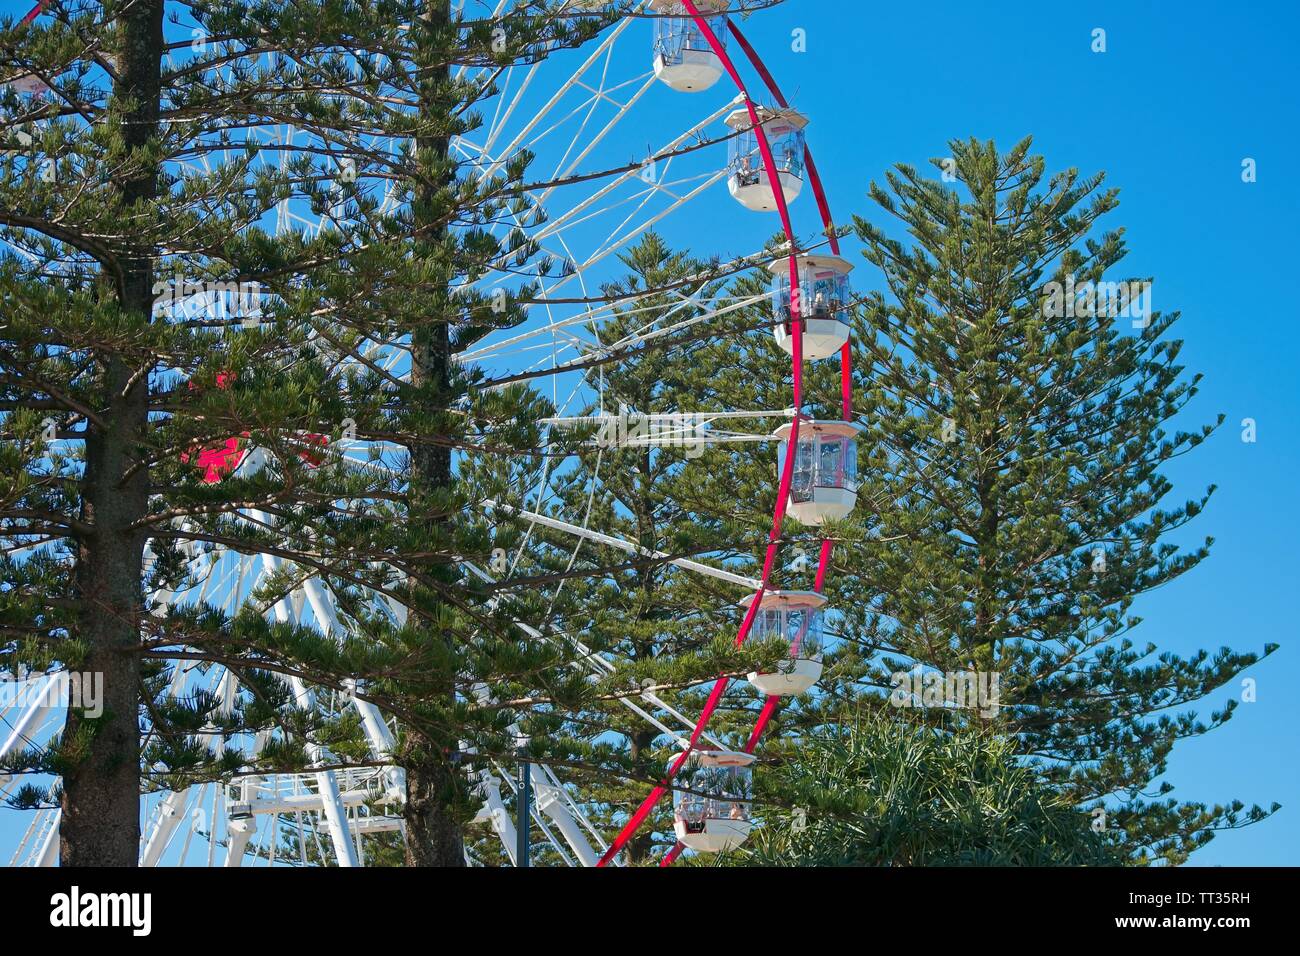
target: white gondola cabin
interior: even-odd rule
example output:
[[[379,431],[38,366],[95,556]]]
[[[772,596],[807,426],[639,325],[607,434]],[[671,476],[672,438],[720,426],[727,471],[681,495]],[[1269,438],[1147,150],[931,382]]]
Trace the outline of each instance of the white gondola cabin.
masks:
[[[792,287],[789,256],[768,264],[768,270],[773,273],[772,296],[774,319],[774,335],[779,347],[793,355],[794,312],[798,313],[802,336],[801,347],[804,360],[813,361],[836,355],[851,336],[846,314],[852,295],[848,273],[854,268],[853,264],[841,258],[827,255],[800,255],[795,257],[799,291],[797,310],[792,309]]]
[[[750,113],[746,108],[730,113],[724,123],[740,133],[730,139],[728,189],[734,198],[748,209],[767,212],[776,211],[778,207]],[[759,107],[756,111],[770,148],[785,201],[788,205],[799,195],[803,188],[805,145],[804,129],[809,121],[793,109],[771,109]]]
[[[32,99],[37,100],[42,99],[51,89],[44,82],[34,75],[25,75],[3,84],[4,88],[12,91],[18,95],[21,100]],[[31,147],[34,140],[30,131],[21,127],[11,129],[8,137],[12,145],[16,145],[18,149],[0,147],[0,156],[8,156]],[[31,106],[26,101],[23,106]]]
[[[28,74],[17,78],[6,83],[6,87],[22,95],[28,95],[37,98],[42,98],[52,90],[46,83],[34,74]]]
[[[787,513],[803,525],[819,525],[829,520],[841,520],[851,513],[855,505],[858,485],[856,439],[862,428],[855,423],[833,420],[805,420],[800,421]],[[790,451],[789,447],[792,425],[788,423],[781,426],[774,435],[781,443],[779,468],[783,470],[785,457]]]
[[[674,780],[674,829],[677,839],[688,848],[700,852],[721,852],[733,849],[744,843],[751,829],[750,811],[752,790],[750,765],[754,759],[752,754],[721,750],[697,749],[692,751]]]
[[[751,672],[747,676],[748,681],[765,696],[793,696],[803,693],[816,684],[822,674],[822,662],[825,596],[813,591],[764,591],[749,636],[750,640],[779,639],[789,644],[789,657],[772,673]],[[752,596],[741,604],[748,610],[753,600]]]
[[[656,77],[674,90],[681,92],[700,92],[713,87],[724,74],[724,65],[699,26],[680,0],[651,0],[649,8],[659,16],[655,19],[654,70]],[[716,12],[726,9],[726,0],[696,0],[695,7],[707,23],[720,45],[725,45],[726,17]]]

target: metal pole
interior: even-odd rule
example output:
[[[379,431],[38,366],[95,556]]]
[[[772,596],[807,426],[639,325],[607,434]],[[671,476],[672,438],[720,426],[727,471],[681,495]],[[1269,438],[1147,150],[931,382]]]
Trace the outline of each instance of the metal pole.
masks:
[[[531,773],[531,766],[521,750],[518,787],[517,834],[516,860],[519,867],[530,867],[529,851],[530,847],[530,815],[532,798]]]

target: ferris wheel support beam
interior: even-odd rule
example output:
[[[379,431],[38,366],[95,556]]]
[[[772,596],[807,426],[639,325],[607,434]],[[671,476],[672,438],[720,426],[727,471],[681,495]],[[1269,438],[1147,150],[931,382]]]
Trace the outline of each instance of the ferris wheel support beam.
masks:
[[[140,858],[139,865],[143,867],[153,867],[158,865],[164,851],[170,842],[182,819],[181,815],[188,796],[188,790],[177,790],[169,792],[159,809],[158,819],[149,836]]]
[[[327,770],[316,772],[316,778],[322,802],[322,812],[325,818],[338,865],[342,867],[357,867],[359,863],[356,847],[346,824],[346,812],[334,772]],[[315,697],[298,676],[290,676],[290,683],[298,708],[305,711],[315,710]],[[275,615],[281,623],[289,623],[292,619],[292,611],[285,597],[275,604]],[[318,764],[324,761],[325,755],[320,745],[308,740],[306,748],[312,761]],[[263,555],[264,561],[274,560],[271,556]]]
[[[547,776],[543,766],[531,762],[529,775],[534,795],[533,805],[538,812],[545,813],[553,822],[563,838],[584,867],[594,867],[598,857],[564,801],[558,788]],[[473,692],[480,702],[490,702],[493,698],[486,684],[477,684]],[[483,787],[485,795],[490,798],[492,793],[489,780],[495,780],[490,771],[484,769]],[[507,733],[517,737],[521,737],[521,730],[516,722],[507,726]],[[513,857],[513,842],[507,842],[506,847]],[[500,800],[499,781],[496,785],[496,797]],[[495,808],[490,808],[491,813],[495,814]]]
[[[670,736],[679,744],[685,744],[686,739],[680,731],[670,728],[629,698],[620,696],[619,702],[666,735]],[[595,664],[608,674],[613,668],[609,663],[594,653],[576,638],[566,635],[565,639],[569,641],[586,662]],[[648,691],[640,695],[646,701],[662,709],[680,721],[689,730],[693,725],[692,721],[651,692]],[[522,622],[516,621],[516,625],[530,636],[541,639],[546,638],[543,633]],[[706,734],[707,739],[717,747],[726,749],[722,743],[710,735]]]
[[[52,867],[58,863],[59,835],[61,816],[61,808],[48,808],[38,812],[25,832],[10,861],[9,866]],[[23,859],[23,853],[30,843],[31,849]]]
[[[560,231],[564,225],[632,179],[641,177],[643,170],[638,168],[623,173],[613,179],[590,196],[570,209],[562,216],[550,221],[535,237],[539,243]],[[670,155],[693,136],[701,135],[706,128],[728,114],[735,107],[732,101],[716,111],[683,133],[657,152],[654,156],[663,156]],[[706,186],[716,182],[718,178],[711,178]]]
[[[326,808],[327,800],[321,794],[308,791],[285,796],[261,797],[247,801],[246,805],[253,816],[261,816],[305,812],[321,812]],[[374,798],[374,793],[367,789],[339,791],[339,803],[345,808],[352,808],[364,805]]]
[[[716,432],[709,429],[713,421],[720,419],[759,419],[794,416],[795,410],[720,413],[682,412],[644,414],[627,411],[625,405],[619,414],[608,413],[586,416],[544,419],[543,423],[555,426],[599,426],[599,436],[583,443],[586,447],[685,447],[731,443],[769,442],[778,440],[775,435],[732,432]],[[638,434],[620,435],[618,429],[629,432],[635,426]],[[616,430],[612,436],[605,430],[611,427]]]
[[[536,802],[537,809],[546,811],[576,855],[587,865],[594,865],[597,857],[553,784],[542,775],[545,768],[533,768],[538,791],[547,799]],[[320,797],[309,798],[304,804],[322,811],[326,817],[332,840],[337,850],[341,836],[334,824],[334,818],[345,821],[350,794],[337,793],[337,781],[331,772],[317,774]],[[325,633],[340,635],[343,631],[331,594],[317,578],[309,578],[302,583],[300,589],[318,624]],[[353,702],[361,714],[374,756],[381,758],[390,754],[395,741],[374,704],[354,698]],[[509,823],[509,814],[500,798],[499,783],[496,792],[502,814],[496,814],[493,807],[488,807],[493,824],[508,849],[513,848],[515,828],[512,823],[503,829],[501,822]],[[251,814],[299,811],[305,807],[283,805],[258,799],[249,802]],[[309,709],[314,706],[314,698],[301,680],[295,677],[290,681],[300,708]],[[293,620],[293,609],[286,595],[274,606],[273,612],[282,623]],[[273,556],[262,555],[264,566],[268,574],[281,567],[281,560]],[[393,779],[398,780],[398,791],[402,790],[399,768],[391,768],[389,790],[393,792]],[[313,761],[324,756],[317,745],[308,744]],[[264,523],[271,521],[266,514],[254,513],[253,518]],[[244,833],[240,830],[239,837],[246,844],[253,832]],[[484,791],[489,800],[493,791],[485,782]],[[350,850],[355,849],[349,839],[344,843]]]
[[[44,686],[36,693],[35,702],[23,710],[0,749],[0,757],[16,751],[32,739],[35,733],[63,702],[50,699],[60,684],[57,678],[52,675],[46,678]],[[37,827],[36,840],[29,858],[38,867],[54,867],[58,862],[61,809],[55,808],[47,811]],[[0,774],[0,790],[7,789],[14,776],[9,774]],[[20,855],[27,837],[15,853],[15,859]]]
[[[583,867],[594,867],[600,858],[588,842],[585,835],[563,800],[558,787],[551,783],[540,766],[531,763],[530,773],[534,802],[537,810],[544,813],[552,820],[565,842],[573,851]]]
[[[691,420],[707,423],[713,420],[728,419],[753,419],[793,417],[796,411],[793,407],[777,410],[726,411],[653,413],[649,414],[633,413],[638,420],[657,421]],[[620,416],[610,413],[600,415],[556,417],[541,419],[542,424],[565,425],[599,424],[617,421]]]
[[[356,681],[348,681],[347,686],[352,692],[351,701],[361,718],[373,758],[382,760],[390,757],[395,741],[380,711],[373,703],[358,698],[355,694]],[[311,577],[302,582],[301,588],[322,631],[337,638],[345,635],[345,629],[339,620],[332,596],[317,577]],[[404,794],[404,779],[400,768],[393,768],[389,775],[390,790],[399,795]],[[262,555],[264,566],[268,572],[273,572],[281,566],[281,559],[271,555]],[[264,454],[259,450],[250,455],[249,470],[260,468],[264,462]],[[253,512],[254,519],[268,525],[272,523],[271,517],[261,512]],[[289,614],[293,613],[292,607],[286,604],[284,611]]]
[[[384,721],[381,713],[374,703],[360,699],[353,695],[351,700],[362,719],[373,757],[383,759],[389,756],[395,743],[394,737]],[[319,579],[312,577],[303,582],[302,589],[319,622],[327,633],[337,637],[343,637],[346,631],[339,620],[332,595]],[[348,681],[346,685],[355,691],[356,681]]]
[[[323,804],[322,811],[326,821],[339,867],[354,867],[359,866],[356,847],[346,826],[346,814],[334,774],[327,769],[315,773]],[[314,710],[315,697],[299,677],[291,675],[289,682],[299,710]],[[242,857],[243,850],[252,834],[253,826],[236,828],[235,824],[252,823],[247,821],[229,821],[228,826],[237,832],[243,843],[236,855],[234,834],[231,839],[231,848],[227,858],[227,865],[239,866],[239,862],[231,862],[232,855]],[[293,610],[288,598],[283,596],[272,608],[278,622],[286,624],[293,622]],[[307,753],[315,764],[323,762],[325,754],[319,744],[309,740],[306,744]],[[280,560],[272,555],[262,554],[262,561],[266,573],[273,573],[280,565]],[[269,522],[269,516],[254,511],[255,520]]]
[[[183,790],[169,792],[159,807],[152,826],[145,840],[139,861],[141,867],[157,867],[182,820],[182,813],[187,802],[190,788]],[[221,712],[230,713],[234,676],[227,670],[218,685]],[[168,686],[168,696],[174,698],[180,693],[187,671],[182,667],[177,667]],[[164,610],[176,596],[174,592],[160,590],[153,595],[158,610]],[[195,549],[193,542],[186,542],[182,548],[192,561]],[[153,560],[152,549],[146,546],[146,560]]]
[[[684,558],[673,558],[666,553],[645,548],[638,544],[594,531],[534,512],[517,509],[512,506],[487,500],[483,505],[486,510],[499,510],[534,523],[628,552],[663,561],[679,567],[755,590],[764,586],[759,579],[752,578]]]
[[[667,726],[628,697],[619,696],[618,701],[657,729],[683,746],[687,740],[680,732]],[[570,635],[564,635],[562,639],[568,641],[584,662],[607,674],[614,670],[614,666],[596,654],[578,639]],[[694,723],[649,690],[640,695],[642,699],[662,709],[682,722],[683,726],[690,730]],[[514,624],[532,638],[543,640],[548,639],[548,635],[524,622],[516,620]],[[498,580],[467,561],[465,567],[485,582],[495,584]],[[706,733],[705,737],[718,748],[725,749],[725,745],[714,737]]]
[[[36,860],[36,866],[44,868],[54,867],[58,863],[59,855],[61,816],[61,808],[53,811],[50,824],[37,851]]]
[[[357,681],[348,679],[344,684],[351,693],[351,701],[362,720],[363,726],[373,758],[383,760],[390,757],[395,743],[394,738],[377,706],[356,696]],[[344,628],[338,618],[332,595],[317,578],[309,578],[301,585],[306,598],[322,627],[327,633],[340,637],[344,635]],[[392,767],[386,772],[389,792],[395,797],[405,799],[405,782],[404,773],[399,767]]]
[[[727,176],[725,169],[711,176],[690,192],[675,199],[672,204],[639,224],[628,229],[620,236],[609,241],[604,249],[590,256],[580,264],[576,264],[572,273],[548,288],[545,292],[550,295],[573,279],[583,274],[586,270],[622,249],[633,239],[645,233],[676,211],[707,191]]]
[[[458,356],[458,362],[469,363],[491,357],[523,342],[572,326],[581,326],[594,322],[605,322],[615,317],[613,303],[606,303],[597,308],[591,308],[577,316],[543,325]],[[618,341],[592,350],[608,352],[627,349],[705,321],[737,311],[769,298],[768,293],[737,300],[728,306],[711,310],[666,327],[629,335]],[[692,304],[692,300],[683,298],[668,309],[666,314],[670,315]],[[725,263],[723,270],[731,270],[742,258]],[[520,350],[537,347],[529,346]]]
[[[501,841],[512,864],[516,864],[517,832],[514,823],[500,793],[500,780],[489,770],[485,768],[480,786],[480,791],[484,797],[484,807],[477,819],[486,819],[491,825]]]
[[[594,151],[599,144],[608,134],[650,89],[655,87],[658,81],[651,73],[647,79],[626,104],[614,104],[620,107],[617,113],[591,141],[562,171],[558,170],[554,177],[555,183],[547,188],[538,199],[538,203],[544,203],[555,189],[577,169],[584,159]],[[615,101],[601,93],[597,93],[597,98],[592,101],[592,111],[597,106],[600,100]],[[587,125],[584,120],[583,129]]]
[[[56,707],[60,706],[60,702],[50,700],[59,683],[55,676],[47,676],[44,685],[37,693],[31,704],[22,710],[11,731],[0,748],[0,758],[15,752],[32,739],[34,733]],[[0,786],[6,786],[13,777],[9,774],[0,772]]]
[[[227,853],[223,866],[229,868],[241,868],[248,844],[256,830],[256,822],[252,819],[245,819],[231,820],[227,819],[228,842]]]
[[[617,38],[631,23],[631,18],[625,18],[602,42],[578,70],[566,81],[523,129],[519,131],[511,142],[502,152],[503,157],[513,155],[519,146],[546,116],[579,81],[586,72],[607,50]],[[504,165],[504,161],[498,161],[487,172],[483,178],[490,179]],[[496,134],[492,134],[493,141]]]
[[[357,849],[346,824],[346,811],[341,801],[336,778],[332,771],[322,769],[316,776],[323,803],[322,811],[325,818],[339,867],[359,866]],[[144,865],[156,865],[180,821],[178,814],[170,804],[175,798],[183,803],[185,791],[171,793],[164,803],[144,851],[153,861]],[[242,866],[242,858],[257,826],[251,819],[228,820],[229,846],[224,866],[237,867]],[[314,709],[314,695],[297,676],[288,679],[299,709]],[[286,596],[274,605],[273,612],[279,623],[292,623],[295,614]],[[320,763],[326,758],[323,749],[316,743],[308,741],[306,747],[313,762]],[[273,573],[281,564],[276,556],[261,554],[264,573]],[[262,461],[260,452],[253,452],[246,460],[251,469],[259,468]],[[253,519],[269,523],[270,517],[260,512],[253,512]],[[228,705],[227,695],[223,695],[223,704]],[[228,686],[223,678],[223,688]]]

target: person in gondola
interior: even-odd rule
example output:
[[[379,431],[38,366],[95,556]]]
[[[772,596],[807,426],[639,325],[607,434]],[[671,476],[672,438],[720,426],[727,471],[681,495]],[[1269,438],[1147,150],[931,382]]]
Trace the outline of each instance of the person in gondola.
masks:
[[[825,316],[829,314],[829,309],[827,300],[824,291],[819,290],[815,296],[813,306],[813,312],[814,316]]]

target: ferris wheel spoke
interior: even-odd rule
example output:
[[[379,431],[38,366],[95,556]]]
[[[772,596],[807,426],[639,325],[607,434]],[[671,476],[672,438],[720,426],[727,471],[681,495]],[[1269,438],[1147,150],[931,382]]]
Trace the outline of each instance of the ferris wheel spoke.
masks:
[[[502,151],[503,156],[513,156],[527,140],[533,131],[576,85],[578,81],[614,44],[631,23],[631,18],[626,18],[613,28],[575,73],[561,84],[553,95],[523,127]],[[488,177],[496,174],[503,165],[503,161],[498,161],[489,169]],[[495,143],[495,135],[491,141]]]

